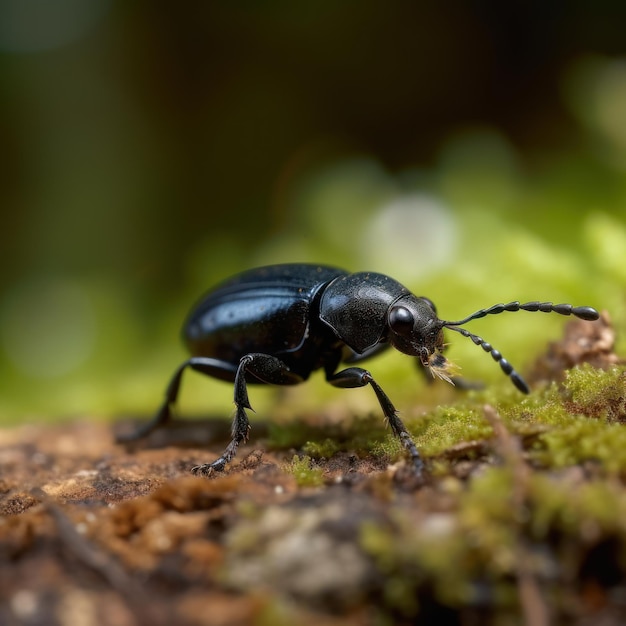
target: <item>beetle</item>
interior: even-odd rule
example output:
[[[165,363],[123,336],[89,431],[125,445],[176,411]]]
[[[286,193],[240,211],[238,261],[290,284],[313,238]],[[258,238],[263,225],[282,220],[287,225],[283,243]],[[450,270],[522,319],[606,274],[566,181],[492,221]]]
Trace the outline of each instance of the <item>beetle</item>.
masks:
[[[207,475],[223,470],[235,455],[239,446],[247,440],[250,427],[246,409],[251,409],[247,387],[251,383],[293,385],[305,381],[314,370],[323,369],[328,383],[341,388],[372,387],[392,431],[407,451],[417,474],[421,474],[423,465],[418,449],[391,401],[369,371],[355,365],[391,347],[417,359],[418,367],[453,384],[452,365],[444,355],[444,328],[469,338],[491,356],[520,391],[530,393],[526,382],[507,360],[485,340],[461,327],[470,321],[506,311],[554,312],[591,321],[599,318],[598,312],[593,307],[537,301],[521,304],[515,301],[479,310],[458,321],[445,321],[438,318],[435,304],[428,298],[415,296],[399,282],[383,274],[371,272],[351,273],[331,266],[306,264],[279,264],[248,270],[225,281],[206,294],[191,311],[183,327],[183,337],[191,356],[177,368],[166,390],[164,401],[154,418],[130,433],[117,438],[124,442],[138,440],[170,420],[184,371],[189,368],[208,376],[234,383],[234,415],[230,442],[216,461],[194,467],[192,473]],[[349,366],[337,371],[341,362]]]

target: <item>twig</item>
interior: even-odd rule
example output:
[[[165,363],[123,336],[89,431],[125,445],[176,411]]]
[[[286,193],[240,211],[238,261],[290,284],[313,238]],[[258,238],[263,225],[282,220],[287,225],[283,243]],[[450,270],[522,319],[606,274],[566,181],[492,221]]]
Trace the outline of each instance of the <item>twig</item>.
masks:
[[[534,571],[529,562],[529,549],[523,537],[521,526],[524,518],[524,509],[528,496],[529,488],[530,470],[523,458],[521,445],[517,439],[513,437],[504,424],[496,410],[491,405],[485,405],[483,409],[485,417],[492,427],[496,438],[497,447],[503,460],[512,469],[513,483],[512,503],[514,508],[517,528],[517,540],[515,546],[515,564],[517,575],[519,597],[526,626],[550,626],[549,610],[540,588],[540,584]]]

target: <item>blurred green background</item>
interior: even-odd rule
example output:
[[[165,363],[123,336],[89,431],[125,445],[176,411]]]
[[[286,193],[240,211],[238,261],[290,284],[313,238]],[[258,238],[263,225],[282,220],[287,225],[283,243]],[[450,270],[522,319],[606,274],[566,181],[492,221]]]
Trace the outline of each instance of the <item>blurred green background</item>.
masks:
[[[0,231],[0,418],[3,423],[54,416],[149,414],[160,401],[167,379],[185,355],[178,330],[191,304],[215,281],[253,265],[290,261],[316,261],[388,273],[436,302],[442,317],[452,320],[499,301],[534,299],[566,301],[609,309],[619,329],[625,324],[626,241],[626,4],[617,2],[412,2],[408,0],[361,0],[304,2],[232,0],[175,3],[158,0],[0,0],[0,199],[4,223]],[[559,337],[564,318],[519,313],[475,322],[470,328],[492,342],[523,371],[548,339]],[[231,388],[189,375],[182,400],[183,411],[230,410]],[[468,376],[508,385],[489,357],[467,340],[454,335],[449,355]],[[406,356],[386,356],[371,370],[389,386],[397,382],[409,399],[419,397],[422,386]],[[338,403],[357,394],[331,391]]]

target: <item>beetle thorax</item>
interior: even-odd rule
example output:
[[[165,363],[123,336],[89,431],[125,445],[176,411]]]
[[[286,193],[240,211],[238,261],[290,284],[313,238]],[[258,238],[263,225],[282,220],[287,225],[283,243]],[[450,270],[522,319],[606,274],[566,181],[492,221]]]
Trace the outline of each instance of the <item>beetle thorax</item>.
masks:
[[[404,286],[387,276],[375,273],[363,272],[339,277],[331,282],[324,290],[320,303],[320,319],[333,330],[336,336],[356,353],[361,354],[373,348],[378,344],[387,340],[388,326],[387,318],[390,306],[400,298],[411,293]]]

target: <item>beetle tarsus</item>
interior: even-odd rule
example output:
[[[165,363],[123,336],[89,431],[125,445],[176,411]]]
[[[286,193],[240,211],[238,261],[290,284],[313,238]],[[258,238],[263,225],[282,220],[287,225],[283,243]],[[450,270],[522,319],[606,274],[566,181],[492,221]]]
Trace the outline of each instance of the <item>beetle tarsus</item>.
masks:
[[[227,461],[221,457],[212,463],[202,464],[192,467],[190,471],[193,474],[197,476],[202,476],[208,478],[214,477],[216,473],[222,473],[225,469]]]
[[[220,457],[211,463],[203,464],[193,467],[191,472],[196,475],[201,475],[207,477],[211,477],[217,472],[223,472],[226,466],[235,456],[239,446],[247,441],[249,436],[250,427],[247,415],[244,407],[239,405],[233,420],[232,435],[232,439]]]

